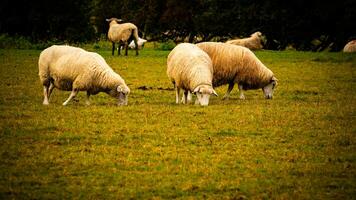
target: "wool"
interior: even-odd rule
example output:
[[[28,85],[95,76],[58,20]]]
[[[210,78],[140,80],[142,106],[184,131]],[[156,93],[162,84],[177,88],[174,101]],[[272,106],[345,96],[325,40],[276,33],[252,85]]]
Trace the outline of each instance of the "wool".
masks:
[[[226,43],[231,44],[242,46],[246,47],[252,50],[258,50],[263,48],[262,43],[262,36],[261,32],[256,32],[252,34],[251,35],[249,38],[237,39],[227,41]]]
[[[118,86],[124,89],[128,96],[129,90],[124,80],[119,74],[115,73],[102,57],[98,53],[88,52],[79,48],[68,46],[60,46],[54,45],[41,52],[39,59],[39,75],[41,82],[45,87],[49,87],[50,84],[53,84],[55,88],[67,91],[87,91],[90,96],[104,91],[114,97],[119,96],[117,89]]]
[[[343,50],[343,52],[347,52],[351,53],[352,52],[356,52],[356,40],[351,40],[353,41],[348,42],[345,46]]]
[[[127,51],[129,43],[132,39],[135,43],[136,55],[138,55],[138,45],[137,43],[139,39],[137,26],[131,23],[123,23],[121,24],[117,23],[122,21],[115,18],[105,20],[109,22],[108,38],[112,43],[113,44],[112,55],[114,55],[115,43],[119,43],[119,51],[120,53],[121,46],[125,46],[126,51],[125,55],[127,55]]]
[[[256,89],[263,88],[273,82],[277,85],[277,80],[274,75],[272,71],[265,66],[255,55],[252,51],[245,47],[230,44],[214,42],[205,42],[201,43],[198,43],[197,46],[207,53],[212,60],[214,76],[213,77],[213,87],[216,87],[227,84],[231,85],[231,88],[235,84],[237,84],[244,90]],[[226,93],[227,97],[232,88]]]

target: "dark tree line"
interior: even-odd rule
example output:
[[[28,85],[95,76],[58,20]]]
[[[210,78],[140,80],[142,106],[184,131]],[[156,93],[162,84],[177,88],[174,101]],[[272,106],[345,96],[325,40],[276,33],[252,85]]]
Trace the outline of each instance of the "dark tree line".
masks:
[[[260,31],[267,37],[265,47],[269,49],[283,49],[288,45],[293,45],[296,49],[318,51],[329,47],[333,50],[340,50],[347,41],[356,38],[355,24],[356,20],[356,0],[347,0],[330,2],[323,0],[242,0],[75,0],[62,0],[58,1],[44,0],[19,0],[15,1],[3,0],[0,4],[0,33],[30,37],[33,41],[54,39],[75,42],[81,42],[93,40],[106,33],[109,25],[105,22],[105,18],[116,17],[136,24],[140,31],[140,36],[153,40],[162,40],[171,39],[179,42],[185,39],[190,42],[207,41],[212,39],[220,41],[235,37],[245,37],[256,31]]]

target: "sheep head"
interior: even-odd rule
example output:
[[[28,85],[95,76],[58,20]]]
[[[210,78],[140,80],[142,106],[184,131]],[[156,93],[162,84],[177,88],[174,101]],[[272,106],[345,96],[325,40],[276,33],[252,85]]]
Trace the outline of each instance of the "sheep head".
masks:
[[[255,37],[260,38],[262,37],[262,33],[258,31],[259,32],[256,32],[252,34],[251,33],[251,37]]]
[[[118,100],[117,104],[120,106],[123,105],[127,105],[128,101],[128,95],[130,94],[130,90],[125,83],[118,85],[110,89],[107,93],[111,96],[117,99]]]
[[[108,21],[110,26],[114,24],[118,24],[124,21],[121,19],[113,18],[109,18],[111,19],[106,19],[107,23]]]
[[[266,99],[272,99],[273,97],[273,93],[274,89],[277,85],[277,81],[278,81],[276,77],[274,76],[273,76],[268,84],[262,88],[263,91]]]
[[[128,101],[128,96],[130,92],[130,89],[124,84],[120,84],[122,85],[117,86],[116,90],[117,94],[116,92],[116,97],[118,100],[118,105],[127,105]]]
[[[197,100],[199,104],[203,106],[207,106],[209,103],[210,94],[211,95],[219,96],[218,95],[214,89],[209,85],[202,85],[198,86],[194,89],[193,94],[195,94],[197,96]]]

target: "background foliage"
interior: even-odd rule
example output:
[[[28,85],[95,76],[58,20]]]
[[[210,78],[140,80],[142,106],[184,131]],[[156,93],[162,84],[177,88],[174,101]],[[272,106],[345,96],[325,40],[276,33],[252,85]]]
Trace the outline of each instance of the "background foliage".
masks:
[[[177,42],[185,38],[190,42],[204,41],[214,39],[220,41],[235,37],[245,37],[258,30],[264,33],[267,39],[266,49],[283,49],[289,45],[299,50],[307,50],[320,51],[326,49],[339,50],[350,40],[356,37],[356,33],[354,28],[356,4],[355,0],[346,0],[337,2],[317,0],[308,1],[304,0],[293,0],[287,1],[279,0],[269,1],[247,0],[82,0],[74,1],[68,0],[54,1],[37,0],[33,1],[21,0],[17,1],[3,0],[0,7],[0,33],[30,37],[33,41],[50,40],[55,40],[75,42],[80,42],[96,39],[107,32],[108,28],[105,18],[116,17],[135,23],[140,28],[140,35],[151,40],[161,40],[172,39]]]

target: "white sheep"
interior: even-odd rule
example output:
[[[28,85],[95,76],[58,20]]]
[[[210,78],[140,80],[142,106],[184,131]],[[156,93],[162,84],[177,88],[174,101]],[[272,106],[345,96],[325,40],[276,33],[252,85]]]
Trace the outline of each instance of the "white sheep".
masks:
[[[139,37],[137,42],[138,48],[138,49],[142,49],[144,46],[144,44],[148,41]],[[129,48],[132,49],[136,48],[136,46],[134,42],[135,41],[131,41],[130,45],[129,43]]]
[[[343,52],[350,52],[348,53],[352,52],[356,52],[356,40],[351,40],[353,41],[348,42],[345,46],[343,50]]]
[[[258,50],[263,48],[262,43],[262,33],[260,32],[256,32],[252,34],[251,35],[249,38],[238,39],[230,40],[225,43],[229,44],[232,44],[246,47],[252,50]]]
[[[115,49],[115,43],[118,43],[118,55],[120,55],[121,46],[124,46],[126,57],[128,54],[128,44],[132,41],[134,41],[136,51],[136,55],[138,55],[138,46],[137,42],[139,37],[138,36],[138,29],[135,24],[130,23],[126,23],[118,24],[123,21],[120,19],[114,18],[106,19],[106,21],[110,23],[109,24],[108,38],[112,43],[112,55],[114,55]]]
[[[188,97],[188,92],[191,92],[197,96],[196,104],[199,104],[203,106],[207,106],[209,102],[210,95],[217,95],[212,86],[213,72],[212,64],[211,60],[208,55],[194,44],[185,43],[181,43],[174,48],[169,54],[167,60],[167,74],[174,86],[176,91],[176,103],[179,104],[179,97],[180,89],[184,89],[183,100],[184,104],[188,102],[187,95]]]
[[[255,55],[252,51],[247,48],[240,46],[223,43],[210,42],[197,43],[197,46],[207,53],[210,57],[212,61],[214,70],[213,86],[216,87],[223,85],[230,84],[224,98],[228,98],[230,93],[233,88],[235,83],[237,83],[240,91],[240,99],[246,99],[242,91],[242,90],[257,89],[262,88],[264,94],[267,99],[271,99],[273,96],[273,92],[274,88],[277,84],[277,80],[272,71],[265,66]]]
[[[116,73],[112,69],[98,53],[88,52],[80,48],[62,45],[54,45],[42,51],[39,57],[39,76],[44,88],[44,99],[43,104],[48,106],[50,96],[54,88],[67,91],[72,91],[68,99],[62,105],[67,105],[69,101],[75,97],[79,91],[87,91],[87,97],[86,102],[89,106],[90,102],[89,99],[90,95],[94,95],[100,92],[105,92],[111,96],[117,98],[119,105],[127,105],[127,100],[130,90],[123,79]]]

